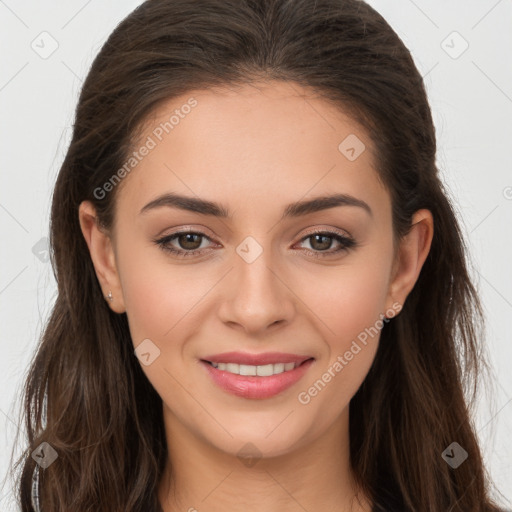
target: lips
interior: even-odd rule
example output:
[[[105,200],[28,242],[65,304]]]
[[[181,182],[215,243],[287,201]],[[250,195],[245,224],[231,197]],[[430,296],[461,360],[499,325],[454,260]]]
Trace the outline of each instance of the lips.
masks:
[[[202,365],[214,383],[225,391],[236,396],[249,399],[266,399],[277,395],[289,388],[300,380],[314,362],[314,358],[310,356],[303,356],[295,354],[275,353],[251,354],[235,352],[213,355],[201,360]],[[269,365],[276,365],[292,363],[296,366],[292,369],[271,375],[240,375],[219,368],[219,364],[224,367],[222,363],[229,364],[254,366],[260,368]]]

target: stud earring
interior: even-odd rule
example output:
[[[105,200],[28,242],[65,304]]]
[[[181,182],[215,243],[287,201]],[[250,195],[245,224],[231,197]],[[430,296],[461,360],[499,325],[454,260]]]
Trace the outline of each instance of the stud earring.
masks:
[[[109,292],[106,298],[107,299],[111,302],[113,301],[113,298],[111,290],[109,290]]]

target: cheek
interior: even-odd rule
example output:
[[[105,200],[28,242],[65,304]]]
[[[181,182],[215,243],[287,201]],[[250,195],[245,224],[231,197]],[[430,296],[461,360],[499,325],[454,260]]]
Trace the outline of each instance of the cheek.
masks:
[[[347,406],[367,376],[376,355],[382,326],[381,313],[383,313],[385,282],[380,277],[362,273],[342,280],[337,284],[333,283],[329,285],[329,301],[322,292],[317,298],[316,305],[321,321],[317,322],[317,328],[321,333],[320,338],[324,344],[322,351],[327,355],[317,362],[315,370],[304,383],[296,397],[302,417],[315,417],[314,431],[318,433],[327,429]]]
[[[315,276],[309,275],[307,279],[297,276],[296,283],[300,283],[301,290],[300,295],[305,298],[305,302],[318,319],[318,327],[324,335],[324,339],[328,340],[332,350],[341,350],[364,330],[371,327],[384,314],[388,289],[390,262],[385,258],[377,258],[371,254],[357,258],[355,254],[351,262],[339,267],[323,268],[317,271]]]
[[[118,265],[122,283],[123,295],[133,341],[135,346],[146,338],[154,339],[159,346],[163,346],[162,340],[171,333],[175,328],[180,326],[207,291],[214,283],[204,279],[197,279],[197,268],[192,265],[167,265],[165,259],[165,255],[160,250],[141,245],[139,241],[133,245],[120,243],[119,249],[120,256]],[[128,245],[134,249],[127,250]]]
[[[187,372],[183,370],[181,362],[189,339],[198,328],[200,324],[195,313],[201,299],[215,283],[207,280],[197,278],[197,271],[193,265],[184,266],[169,265],[158,251],[135,241],[131,244],[127,240],[119,243],[119,252],[120,256],[118,264],[130,333],[134,347],[145,347],[143,352],[149,352],[150,357],[147,365],[139,354],[142,369],[157,392],[166,403],[172,403],[179,409],[187,410],[190,405],[182,389],[191,389],[194,383],[189,381]]]
[[[311,411],[317,408],[325,408],[328,412],[322,422],[329,422],[347,405],[364,380],[373,362],[378,346],[381,329],[385,324],[382,319],[385,312],[391,258],[378,258],[374,252],[362,256],[356,261],[354,256],[353,264],[328,270],[330,274],[317,275],[314,281],[318,286],[313,287],[309,279],[307,304],[316,317],[316,328],[322,335],[318,337],[324,342],[323,351],[328,355],[320,361],[308,382],[305,383],[298,398],[299,402]],[[322,273],[328,271],[322,268]]]

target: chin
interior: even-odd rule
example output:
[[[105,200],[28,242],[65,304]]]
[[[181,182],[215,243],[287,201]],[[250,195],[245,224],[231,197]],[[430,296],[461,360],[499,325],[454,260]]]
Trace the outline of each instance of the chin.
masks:
[[[309,426],[300,427],[296,422],[297,418],[291,419],[296,413],[275,414],[275,421],[259,422],[248,414],[245,421],[239,420],[228,429],[233,438],[222,434],[213,437],[207,436],[209,443],[227,454],[241,458],[247,457],[264,458],[276,457],[288,454],[305,444],[309,437]]]

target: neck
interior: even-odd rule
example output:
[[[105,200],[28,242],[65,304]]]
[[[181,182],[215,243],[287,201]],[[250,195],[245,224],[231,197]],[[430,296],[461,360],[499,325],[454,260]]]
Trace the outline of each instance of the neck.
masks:
[[[166,469],[159,487],[159,498],[164,512],[175,512],[179,511],[200,512],[206,509],[210,512],[245,512],[249,504],[251,512],[295,512],[302,511],[371,512],[371,505],[367,497],[357,489],[350,466],[348,419],[348,406],[338,419],[321,438],[280,455],[270,457],[258,456],[246,458],[223,451],[197,436],[181,423],[171,411],[164,406],[164,417],[169,457]],[[246,445],[246,451],[250,453],[252,449]]]

